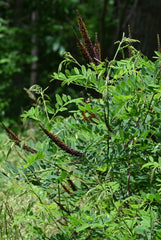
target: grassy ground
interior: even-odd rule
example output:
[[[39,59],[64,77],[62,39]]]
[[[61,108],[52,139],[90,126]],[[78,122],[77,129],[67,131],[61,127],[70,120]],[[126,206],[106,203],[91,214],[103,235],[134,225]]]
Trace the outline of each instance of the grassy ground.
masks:
[[[16,196],[15,191],[15,187],[16,183],[14,179],[12,180],[8,180],[7,176],[5,174],[7,166],[7,158],[10,157],[11,161],[15,164],[16,164],[17,158],[13,150],[12,152],[11,149],[14,146],[9,144],[9,141],[7,136],[5,132],[3,130],[0,136],[0,186],[0,190],[1,188],[0,195],[0,238],[3,239],[14,239],[14,237],[19,237],[18,234],[18,229],[14,227],[12,229],[12,225],[14,221],[14,211],[17,210],[13,208],[17,207],[17,205],[15,197]]]
[[[10,142],[6,134],[3,129],[0,135],[0,190],[1,188],[0,195],[0,239],[5,240],[16,240],[21,239],[26,240],[35,239],[48,239],[44,236],[44,232],[48,232],[45,225],[42,221],[40,217],[42,214],[41,207],[38,206],[38,200],[35,195],[36,187],[33,192],[29,185],[24,182],[19,181],[15,178],[9,170],[20,164],[22,161],[21,157],[17,153],[17,149],[12,142]],[[22,133],[21,139],[23,139],[23,136],[30,138],[34,138],[33,129],[31,129],[30,132],[26,131]]]

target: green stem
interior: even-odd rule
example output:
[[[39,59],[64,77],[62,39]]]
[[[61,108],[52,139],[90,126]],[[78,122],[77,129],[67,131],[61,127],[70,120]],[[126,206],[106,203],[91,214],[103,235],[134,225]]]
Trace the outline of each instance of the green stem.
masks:
[[[47,110],[46,101],[45,102],[43,91],[41,91],[41,94],[44,106],[45,112],[49,123],[50,120],[49,117]],[[45,88],[45,90],[46,90],[46,89]]]

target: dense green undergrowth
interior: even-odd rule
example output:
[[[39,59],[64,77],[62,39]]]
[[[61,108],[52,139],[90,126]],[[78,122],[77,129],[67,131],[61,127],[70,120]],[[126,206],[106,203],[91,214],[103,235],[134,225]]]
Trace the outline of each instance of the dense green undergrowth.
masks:
[[[160,152],[161,138],[160,134],[161,130],[160,100],[161,96],[161,56],[160,52],[155,52],[155,60],[152,62],[132,47],[132,57],[115,60],[119,51],[123,52],[131,40],[123,37],[113,60],[102,62],[96,66],[92,63],[86,66],[81,65],[67,52],[65,59],[60,65],[59,72],[52,75],[52,81],[59,80],[67,87],[72,83],[83,87],[87,92],[91,89],[100,94],[99,99],[91,96],[73,99],[65,94],[56,96],[56,105],[52,105],[51,100],[40,86],[35,85],[29,90],[37,95],[37,103],[22,115],[23,120],[32,119],[32,123],[37,132],[36,142],[31,138],[28,142],[18,138],[7,128],[5,129],[14,141],[18,159],[18,165],[13,164],[9,153],[6,159],[5,167],[1,172],[1,179],[8,181],[16,181],[18,186],[14,185],[14,190],[20,201],[25,198],[25,204],[20,202],[18,209],[15,211],[12,204],[12,215],[9,210],[4,214],[7,204],[5,200],[1,205],[1,239],[16,239],[12,236],[18,236],[18,239],[44,239],[57,240],[78,239],[82,240],[89,239],[129,240],[138,239],[161,239],[161,156]],[[5,231],[5,220],[10,217],[10,232]],[[68,117],[63,117],[62,112],[68,112]],[[70,104],[74,104],[73,110],[69,112]]]

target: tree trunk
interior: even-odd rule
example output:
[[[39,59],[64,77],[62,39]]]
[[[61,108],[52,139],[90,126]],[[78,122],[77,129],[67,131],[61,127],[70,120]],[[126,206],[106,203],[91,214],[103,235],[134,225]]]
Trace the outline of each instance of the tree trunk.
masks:
[[[33,61],[31,62],[31,66],[30,81],[30,86],[34,85],[35,83],[36,85],[37,79],[37,60],[36,60],[38,57],[38,53],[37,38],[35,34],[34,34],[31,39],[31,40],[33,47],[31,51],[31,56],[33,57]],[[35,26],[37,22],[38,14],[36,11],[33,11],[31,15],[31,25]]]
[[[115,49],[114,42],[121,39],[124,31],[127,38],[129,35],[128,29],[128,25],[130,25],[131,32],[132,38],[140,41],[141,43],[133,45],[151,60],[154,55],[154,51],[158,50],[157,34],[159,34],[161,39],[161,25],[160,27],[161,20],[161,16],[160,12],[161,8],[161,0],[133,0],[132,2],[129,0],[114,0],[115,13],[115,17],[117,20],[117,24],[114,35],[111,47],[106,54],[112,57],[116,51]]]
[[[159,0],[135,0],[133,4],[130,9],[127,9],[127,14],[125,18],[124,16],[124,22],[122,26],[122,32],[126,32],[126,36],[129,36],[127,35],[128,29],[128,24],[130,25],[132,36],[132,38],[136,39],[140,41],[140,43],[137,48],[138,49],[139,48],[143,53],[144,54],[150,58],[154,57],[154,51],[157,50],[157,34],[161,34],[161,25],[160,27],[161,20],[161,16],[160,12],[161,8],[161,1]]]

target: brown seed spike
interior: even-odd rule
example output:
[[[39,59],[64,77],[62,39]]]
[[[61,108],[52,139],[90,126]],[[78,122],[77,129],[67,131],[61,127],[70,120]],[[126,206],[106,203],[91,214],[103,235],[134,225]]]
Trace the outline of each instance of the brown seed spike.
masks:
[[[77,157],[81,157],[85,156],[85,154],[71,148],[65,144],[57,137],[52,133],[50,132],[41,125],[40,126],[41,128],[48,137],[59,147],[66,152],[72,155],[79,156]]]
[[[96,54],[93,47],[92,43],[87,30],[85,25],[81,17],[77,11],[78,17],[78,23],[79,29],[83,39],[86,48],[89,53],[89,54],[93,60],[93,61],[97,66],[99,63],[96,59]]]
[[[73,191],[77,191],[77,187],[76,186],[70,178],[67,178],[67,180],[71,187]]]
[[[21,141],[10,129],[5,126],[6,125],[2,123],[2,124],[8,135],[10,139],[16,142],[17,142],[17,144],[21,142]]]
[[[88,51],[81,41],[78,37],[75,31],[74,32],[74,28],[73,31],[77,41],[77,45],[82,55],[82,56],[87,63],[93,62],[93,61]]]
[[[10,139],[14,141],[17,146],[21,147],[20,144],[22,141],[8,128],[2,123],[2,124],[8,135]],[[22,147],[23,149],[29,152],[33,153],[37,153],[37,150],[32,148],[26,144],[25,143]]]
[[[99,42],[98,43],[97,33],[95,33],[95,41],[94,50],[96,54],[96,58],[100,61],[101,61],[101,50]]]
[[[93,62],[93,61],[87,50],[81,41],[79,40],[77,44],[79,49],[80,49],[80,51],[82,55],[82,56],[87,63]]]
[[[62,184],[61,184],[65,191],[70,194],[75,194],[71,191],[70,190],[66,185]]]
[[[23,145],[23,149],[29,151],[27,152],[36,153],[39,152],[37,150],[32,148],[29,146],[25,144]]]

